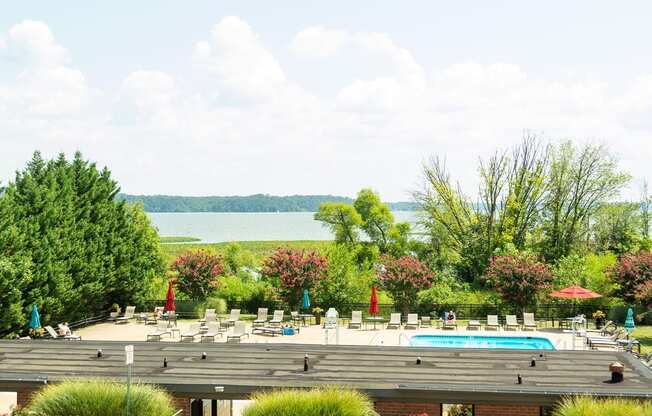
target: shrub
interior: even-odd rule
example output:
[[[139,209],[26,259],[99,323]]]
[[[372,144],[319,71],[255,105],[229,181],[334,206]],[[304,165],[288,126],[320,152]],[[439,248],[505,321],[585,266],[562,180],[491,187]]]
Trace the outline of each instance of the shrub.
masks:
[[[225,314],[227,311],[227,304],[226,300],[218,297],[209,297],[205,301],[198,304],[195,309],[195,312],[197,316],[203,317],[206,309],[215,309],[216,314]]]
[[[632,302],[636,300],[636,293],[639,287],[652,279],[652,251],[642,251],[637,254],[626,254],[619,258],[618,262],[611,270],[611,274],[615,282],[619,284],[618,292],[626,302]]]
[[[326,388],[317,388],[305,391],[297,390],[281,390],[272,392],[255,394],[252,398],[254,402],[243,410],[243,416],[326,416],[377,416],[372,403],[368,398],[358,391],[332,387]]]
[[[315,295],[315,303],[327,307],[333,307],[340,311],[347,310],[346,306],[352,303],[366,302],[369,300],[371,284],[374,272],[366,263],[360,266],[357,265],[357,258],[358,250],[346,245],[339,244],[331,246],[328,250],[326,254],[328,266],[325,278],[321,280]]]
[[[298,250],[287,248],[279,248],[269,257],[265,259],[261,273],[274,286],[278,287],[281,297],[293,308],[299,307],[301,302],[304,289],[311,289],[318,285],[321,279],[325,277],[327,269],[327,259],[313,251]]]
[[[430,271],[426,265],[421,263],[418,259],[410,256],[405,256],[395,259],[385,256],[383,256],[384,264],[378,274],[379,281],[381,286],[390,293],[398,309],[407,314],[415,307],[417,300],[418,291],[430,288],[434,280],[434,274]]]
[[[552,275],[546,265],[536,260],[533,256],[526,254],[522,254],[515,256],[497,256],[492,258],[486,271],[485,277],[488,282],[494,286],[504,301],[511,302],[521,307],[523,307],[534,304],[539,292],[548,288],[552,279]]]
[[[652,416],[652,403],[648,401],[644,402],[640,402],[632,400],[618,399],[598,399],[587,397],[571,397],[564,400],[560,406],[554,412],[554,416],[629,416],[633,415],[644,416]]]
[[[26,413],[37,416],[68,416],[73,415],[96,416],[113,416],[123,414],[126,394],[126,385],[120,383],[95,380],[86,380],[82,381],[68,381],[58,384],[48,385],[36,394]],[[168,394],[163,391],[147,385],[132,385],[130,399],[130,414],[141,416],[163,416],[172,415],[175,410]]]
[[[177,273],[176,284],[179,290],[193,300],[202,300],[208,297],[218,285],[218,278],[224,270],[221,257],[200,249],[200,250],[185,253],[177,257],[171,265],[171,270]]]

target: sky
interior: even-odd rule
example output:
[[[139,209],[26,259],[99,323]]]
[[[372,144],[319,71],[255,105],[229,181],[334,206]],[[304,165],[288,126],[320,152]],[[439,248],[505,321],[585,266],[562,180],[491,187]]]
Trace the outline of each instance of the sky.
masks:
[[[374,187],[386,201],[405,200],[420,186],[422,164],[435,155],[445,157],[452,176],[469,195],[475,193],[478,158],[516,144],[527,131],[554,143],[564,140],[605,144],[634,179],[624,198],[637,198],[643,179],[652,180],[652,46],[652,2],[568,1],[338,1],[116,1],[10,2],[0,12],[0,183],[9,181],[38,148],[45,156],[81,151],[85,157],[109,168],[125,193],[190,195],[329,194],[353,196],[361,187]]]

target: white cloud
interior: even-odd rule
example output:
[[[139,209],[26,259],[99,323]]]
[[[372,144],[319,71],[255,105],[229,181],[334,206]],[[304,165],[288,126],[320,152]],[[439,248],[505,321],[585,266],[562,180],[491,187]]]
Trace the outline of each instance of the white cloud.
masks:
[[[341,30],[333,29],[329,29],[322,26],[311,26],[296,34],[291,42],[290,49],[298,56],[318,59],[319,58],[325,58],[334,56],[337,52],[349,42],[351,37],[348,32]]]
[[[319,96],[296,83],[265,43],[246,22],[234,16],[221,19],[184,59],[193,66],[192,77],[153,68],[125,73],[121,83],[103,93],[90,86],[84,74],[73,66],[64,47],[58,44],[48,27],[38,22],[22,22],[5,32],[5,52],[23,57],[18,77],[0,86],[0,139],[16,138],[2,147],[10,149],[0,172],[3,179],[21,166],[35,147],[49,152],[79,150],[111,168],[126,192],[204,194],[289,193],[354,193],[363,186],[375,186],[389,199],[403,199],[418,179],[420,162],[433,153],[446,154],[452,168],[467,189],[474,189],[476,157],[519,140],[524,128],[543,132],[550,138],[600,139],[613,146],[635,176],[645,176],[652,149],[648,142],[652,132],[652,74],[643,74],[621,88],[594,77],[541,78],[515,63],[456,62],[437,68],[424,68],[408,49],[383,33],[351,32],[319,26],[307,28],[292,38],[291,50],[299,56],[333,60],[343,74],[356,72],[333,93]],[[355,72],[338,52],[345,47],[385,63],[381,71]]]
[[[210,41],[202,41],[196,44],[193,59],[194,64],[199,68],[214,76],[227,91],[239,97],[251,99],[263,99],[270,98],[286,85],[287,81],[283,70],[275,58],[260,42],[258,36],[247,23],[236,17],[231,16],[223,19],[212,29]]]
[[[57,43],[49,27],[45,23],[38,21],[26,20],[15,25],[9,30],[7,43],[12,55],[38,65],[59,65],[65,62],[68,58],[68,54],[65,48]]]

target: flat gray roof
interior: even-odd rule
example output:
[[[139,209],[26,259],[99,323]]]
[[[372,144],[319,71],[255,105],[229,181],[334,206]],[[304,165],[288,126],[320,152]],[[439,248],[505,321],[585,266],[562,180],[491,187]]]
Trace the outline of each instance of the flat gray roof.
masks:
[[[124,345],[133,344],[135,351],[134,379],[141,382],[158,384],[172,392],[199,398],[239,399],[261,389],[285,387],[302,388],[327,384],[345,385],[362,390],[375,400],[428,401],[451,403],[504,403],[552,404],[565,394],[611,395],[652,398],[652,371],[630,354],[619,352],[575,351],[546,351],[544,360],[538,359],[538,351],[510,350],[484,350],[396,347],[302,345],[298,344],[253,344],[141,342],[32,340],[28,341],[0,341],[0,391],[16,391],[76,377],[95,377],[125,380]],[[611,385],[608,364],[620,360],[625,366],[625,382]],[[304,356],[308,353],[310,368],[308,372],[303,371]],[[536,367],[529,367],[532,355],[537,355]],[[97,359],[96,352],[101,347],[104,358]],[[523,385],[516,384],[517,374],[522,375]],[[418,356],[423,360],[421,365],[415,364]],[[201,360],[202,351],[207,353],[207,359]],[[169,364],[163,369],[164,356]]]

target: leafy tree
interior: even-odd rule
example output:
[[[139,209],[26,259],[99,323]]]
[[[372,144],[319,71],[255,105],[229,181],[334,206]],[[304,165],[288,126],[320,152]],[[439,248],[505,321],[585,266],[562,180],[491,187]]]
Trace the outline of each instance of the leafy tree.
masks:
[[[313,296],[314,291],[326,275],[327,267],[327,259],[313,251],[297,250],[286,248],[279,248],[270,256],[264,260],[263,267],[261,272],[263,276],[279,289],[281,297],[292,307],[299,308],[301,303],[304,289],[313,290]]]
[[[609,251],[613,252],[619,255],[628,252],[635,251],[640,246],[642,237],[639,233],[641,220],[640,207],[638,203],[607,203],[601,205],[596,211],[592,218],[591,233],[592,244],[595,250],[600,252]]]
[[[176,285],[182,293],[186,294],[190,299],[197,300],[203,300],[210,296],[215,289],[219,286],[219,277],[224,271],[223,261],[222,257],[200,249],[196,251],[191,251],[181,255],[176,258],[171,265],[171,270],[176,273]]]
[[[388,206],[382,203],[378,194],[370,189],[362,189],[358,194],[353,206],[360,216],[362,220],[361,228],[363,229],[371,241],[377,244],[382,252],[385,251],[390,239],[390,232],[394,223],[394,218]]]
[[[602,146],[586,145],[576,149],[571,142],[566,142],[551,152],[550,174],[547,179],[547,195],[543,205],[543,230],[542,253],[543,257],[549,260],[554,260],[568,254],[583,239],[586,223],[603,202],[616,195],[629,180],[629,175],[618,171],[616,159]]]
[[[649,309],[652,309],[652,279],[638,285],[636,289],[635,295],[635,299],[640,303],[645,306]]]
[[[407,315],[416,305],[417,301],[417,295],[419,291],[430,288],[435,278],[434,274],[423,264],[417,258],[410,256],[404,256],[396,259],[386,256],[383,259],[383,264],[378,273],[378,280],[383,289],[390,293],[394,301],[397,308]]]
[[[319,206],[319,210],[314,215],[315,220],[323,222],[325,226],[328,226],[334,234],[337,242],[354,243],[358,242],[359,231],[359,227],[363,225],[363,221],[360,215],[353,206],[343,203],[324,203]]]
[[[21,288],[24,310],[32,304],[38,304],[44,321],[64,319],[70,321],[102,311],[112,303],[129,303],[138,304],[146,297],[155,276],[162,273],[162,261],[156,232],[140,206],[131,206],[122,201],[114,200],[119,188],[107,169],[98,169],[94,164],[84,160],[78,152],[70,162],[62,153],[56,159],[47,161],[36,151],[24,170],[16,174],[15,180],[7,185],[0,193],[0,255],[14,265],[28,265],[28,270],[24,270],[14,277],[19,280],[13,284]]]
[[[636,300],[637,292],[641,286],[652,280],[652,251],[642,251],[637,254],[626,254],[620,257],[617,263],[610,271],[612,278],[619,286],[617,293],[627,302],[632,302]]]
[[[547,266],[537,260],[534,256],[527,254],[522,254],[515,256],[497,256],[492,258],[485,275],[486,280],[497,290],[499,294],[505,301],[514,303],[521,308],[535,304],[538,294],[542,291],[548,289],[552,280],[552,275]]]
[[[18,328],[22,327],[26,323],[27,311],[30,307],[24,304],[21,291],[25,284],[29,281],[30,277],[29,265],[24,263],[16,265],[6,259],[0,258],[0,305],[4,305],[0,310],[0,333],[10,334]]]
[[[359,266],[357,262],[358,256],[357,250],[343,245],[332,245],[326,253],[326,257],[328,264],[326,275],[317,288],[315,296],[316,304],[331,307],[342,310],[352,303],[367,301],[372,283],[374,272],[368,263],[364,263]]]

